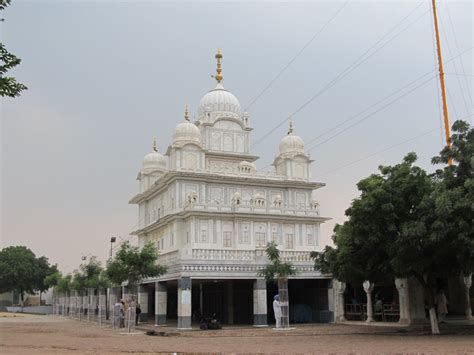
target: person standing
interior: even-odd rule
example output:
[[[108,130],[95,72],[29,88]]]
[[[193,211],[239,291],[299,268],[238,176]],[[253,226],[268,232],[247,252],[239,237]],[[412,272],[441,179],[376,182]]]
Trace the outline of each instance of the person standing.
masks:
[[[276,328],[281,328],[281,319],[282,315],[281,306],[279,295],[275,295],[274,297],[273,306],[274,314],[276,322]]]
[[[136,324],[140,323],[139,322],[139,318],[141,313],[141,308],[139,303],[136,303],[136,315],[135,313],[136,320]]]
[[[122,302],[119,302],[119,301],[114,304],[113,312],[113,316],[114,328],[116,327],[120,328],[122,323],[123,306]]]
[[[435,298],[435,303],[437,306],[438,318],[438,322],[440,323],[444,323],[445,318],[448,313],[448,311],[447,306],[448,302],[443,289],[440,289],[438,293]]]

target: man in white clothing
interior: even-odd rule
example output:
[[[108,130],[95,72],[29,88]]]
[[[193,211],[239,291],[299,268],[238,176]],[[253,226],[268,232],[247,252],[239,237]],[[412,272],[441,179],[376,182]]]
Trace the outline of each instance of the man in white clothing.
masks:
[[[279,295],[275,295],[274,297],[273,306],[274,314],[276,322],[276,328],[281,328],[281,319],[282,315],[280,299],[279,300]]]

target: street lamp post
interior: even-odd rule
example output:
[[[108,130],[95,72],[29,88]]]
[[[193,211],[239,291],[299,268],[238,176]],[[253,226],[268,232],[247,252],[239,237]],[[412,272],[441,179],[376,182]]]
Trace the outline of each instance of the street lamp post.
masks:
[[[113,243],[117,242],[116,241],[116,237],[111,237],[110,241],[111,245],[110,250],[110,257],[112,257],[113,249]]]

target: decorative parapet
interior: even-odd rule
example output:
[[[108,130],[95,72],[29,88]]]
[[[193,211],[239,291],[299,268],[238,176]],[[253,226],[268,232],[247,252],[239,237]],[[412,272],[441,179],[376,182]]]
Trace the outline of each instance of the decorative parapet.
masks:
[[[197,260],[227,260],[250,261],[256,261],[256,250],[239,250],[217,249],[192,249],[192,259]]]
[[[213,202],[205,203],[187,203],[183,209],[188,210],[222,212],[248,213],[269,214],[278,214],[290,216],[302,216],[319,217],[319,211],[310,206],[304,207],[289,208],[281,206],[276,206],[273,204],[266,204],[254,205],[253,202],[248,202],[240,201],[239,204],[232,203],[230,204],[226,204]]]

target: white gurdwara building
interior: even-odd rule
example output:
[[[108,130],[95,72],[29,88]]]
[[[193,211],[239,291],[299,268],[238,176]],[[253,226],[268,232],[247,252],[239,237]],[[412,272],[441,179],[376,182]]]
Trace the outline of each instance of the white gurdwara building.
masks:
[[[138,289],[143,321],[154,316],[156,325],[177,323],[177,328],[191,328],[191,322],[214,315],[225,324],[251,324],[263,326],[272,321],[273,315],[271,304],[278,288],[258,277],[257,272],[266,264],[265,245],[271,241],[277,242],[283,260],[292,262],[299,273],[289,280],[290,321],[315,322],[329,322],[333,319],[331,279],[314,270],[310,252],[324,248],[320,243],[320,224],[329,219],[320,216],[318,203],[313,199],[313,192],[325,184],[309,180],[311,159],[305,151],[303,139],[293,133],[291,122],[288,134],[281,141],[273,165],[275,169],[273,173],[259,173],[254,162],[259,158],[250,152],[250,134],[252,130],[249,115],[242,111],[238,99],[222,85],[221,52],[216,53],[217,64],[216,87],[203,96],[197,110],[197,120],[191,123],[187,108],[182,122],[177,125],[165,155],[159,154],[154,143],[153,151],[145,156],[142,168],[138,175],[140,190],[129,202],[139,206],[139,227],[134,233],[138,236],[140,247],[151,240],[160,252],[159,262],[169,267],[167,273],[159,278],[145,280]]]

